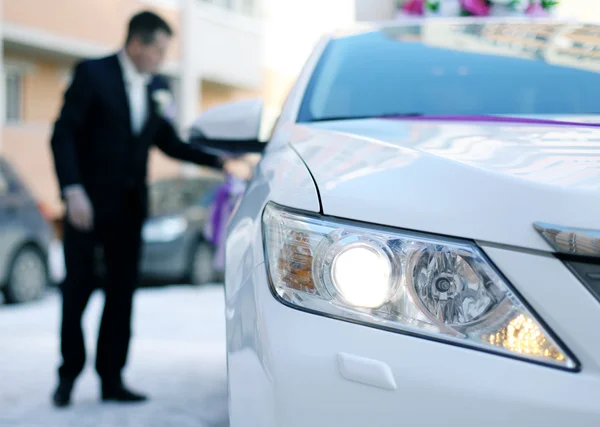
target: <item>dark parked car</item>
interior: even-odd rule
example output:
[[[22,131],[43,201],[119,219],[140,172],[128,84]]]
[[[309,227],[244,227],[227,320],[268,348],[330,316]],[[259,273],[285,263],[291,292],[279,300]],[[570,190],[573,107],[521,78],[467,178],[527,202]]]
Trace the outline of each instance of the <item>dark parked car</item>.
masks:
[[[214,246],[203,238],[203,230],[215,189],[223,182],[223,178],[211,177],[188,177],[159,180],[150,186],[150,215],[143,229],[143,239],[144,243],[141,264],[141,283],[146,284],[158,284],[189,283],[198,285],[222,281],[222,275],[213,268]],[[99,278],[106,277],[102,261],[102,251],[99,247]]]
[[[4,295],[5,302],[12,303],[21,303],[33,300],[41,297],[49,284],[48,261],[49,246],[54,236],[54,231],[53,227],[44,215],[42,207],[35,199],[6,160],[0,157],[0,288]]]

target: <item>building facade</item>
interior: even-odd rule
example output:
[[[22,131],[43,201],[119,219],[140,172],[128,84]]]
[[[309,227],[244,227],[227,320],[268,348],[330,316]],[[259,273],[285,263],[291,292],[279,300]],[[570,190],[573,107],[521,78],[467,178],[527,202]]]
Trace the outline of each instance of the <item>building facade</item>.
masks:
[[[70,81],[73,65],[80,59],[105,55],[117,51],[124,42],[127,22],[131,15],[142,9],[154,10],[166,19],[175,30],[175,39],[163,72],[171,81],[177,103],[180,128],[185,129],[202,109],[227,101],[259,96],[263,92],[262,35],[257,0],[192,0],[180,1],[158,0],[56,0],[52,1],[28,0],[1,0],[3,47],[3,123],[0,151],[16,168],[40,201],[46,204],[55,215],[61,215],[62,209],[53,168],[49,142],[53,123],[59,112],[64,92]],[[181,173],[181,165],[156,151],[151,154],[150,179]],[[243,67],[237,66],[236,59],[243,63]]]

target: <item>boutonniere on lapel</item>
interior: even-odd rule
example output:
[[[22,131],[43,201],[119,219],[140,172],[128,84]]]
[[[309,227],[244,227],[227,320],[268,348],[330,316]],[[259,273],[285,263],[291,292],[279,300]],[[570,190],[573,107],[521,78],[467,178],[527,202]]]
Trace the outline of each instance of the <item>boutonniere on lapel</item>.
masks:
[[[173,97],[171,93],[168,89],[157,89],[152,92],[152,97],[157,107],[157,113],[161,116],[167,118],[171,118],[173,112],[174,102]]]

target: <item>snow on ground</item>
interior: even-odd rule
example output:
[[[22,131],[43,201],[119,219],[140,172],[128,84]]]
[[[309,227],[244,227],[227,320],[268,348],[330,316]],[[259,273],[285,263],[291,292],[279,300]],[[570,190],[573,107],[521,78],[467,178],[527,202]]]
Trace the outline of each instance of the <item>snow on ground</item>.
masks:
[[[223,288],[216,286],[197,288],[184,286],[138,290],[134,311],[134,335],[125,380],[132,388],[149,394],[151,399],[148,403],[131,406],[115,404],[103,404],[99,402],[99,385],[94,369],[94,349],[103,301],[102,294],[94,294],[84,318],[88,355],[87,368],[75,387],[72,407],[60,410],[51,406],[50,397],[56,383],[56,369],[60,359],[58,335],[60,301],[58,293],[53,292],[41,301],[19,306],[0,305],[0,427],[162,427],[171,425],[181,427],[227,427],[227,401]]]

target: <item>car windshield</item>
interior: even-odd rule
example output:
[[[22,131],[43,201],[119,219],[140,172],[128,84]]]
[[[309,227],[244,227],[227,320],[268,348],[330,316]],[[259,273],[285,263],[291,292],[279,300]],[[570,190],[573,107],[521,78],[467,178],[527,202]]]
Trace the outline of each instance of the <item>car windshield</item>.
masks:
[[[432,24],[407,25],[334,39],[327,46],[309,83],[297,121],[304,122],[334,119],[407,115],[577,115],[600,113],[600,45],[588,44],[600,40],[600,27],[590,26],[568,27],[556,24],[453,24],[436,22]]]
[[[211,203],[214,191],[221,181],[214,179],[170,179],[158,181],[152,184],[150,193],[151,203],[151,207],[150,212],[152,216],[165,215],[177,213],[193,206],[197,206],[205,208]]]

